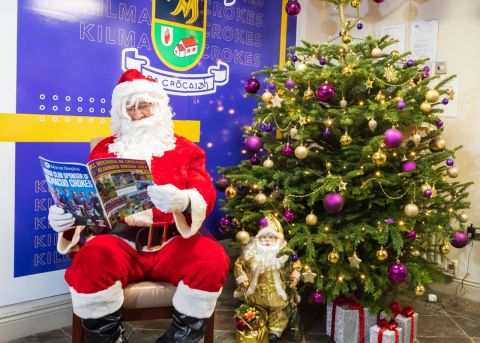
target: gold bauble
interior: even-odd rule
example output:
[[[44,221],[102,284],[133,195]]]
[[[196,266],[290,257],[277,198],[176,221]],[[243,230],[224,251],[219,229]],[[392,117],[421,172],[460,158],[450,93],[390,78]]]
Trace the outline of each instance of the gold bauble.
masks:
[[[307,157],[308,153],[308,149],[305,146],[301,145],[297,147],[296,146],[294,153],[297,158],[301,160]]]
[[[352,37],[348,34],[344,34],[342,37],[342,42],[346,44],[347,44],[351,43],[352,39]]]
[[[451,178],[455,178],[458,177],[459,172],[457,168],[455,167],[450,167],[447,169],[447,173]]]
[[[420,284],[415,287],[415,295],[417,296],[421,296],[425,294],[425,287],[422,285]]]
[[[338,253],[339,252],[333,251],[328,254],[328,260],[332,263],[336,263],[338,262],[340,257]]]
[[[386,260],[388,257],[388,252],[382,247],[381,249],[377,250],[376,255],[377,260],[382,261]]]
[[[340,107],[345,108],[346,108],[348,104],[345,98],[342,98],[342,99],[339,104],[340,104]]]
[[[462,212],[459,217],[459,220],[464,223],[468,221],[469,218],[467,214],[463,212]]]
[[[359,8],[361,4],[360,0],[352,0],[351,3],[350,3],[353,8]]]
[[[341,136],[340,141],[341,144],[343,145],[347,145],[351,144],[352,140],[351,136],[348,135],[348,133],[345,133],[345,134]]]
[[[432,109],[432,107],[430,103],[425,101],[420,105],[421,112],[422,110],[425,113],[429,113]]]
[[[404,211],[405,215],[406,215],[409,217],[414,217],[418,215],[419,211],[418,207],[414,204],[412,203],[405,205]]]
[[[247,244],[250,240],[250,235],[247,231],[243,230],[240,230],[236,235],[236,240],[243,245]]]
[[[438,91],[434,89],[431,89],[427,91],[425,97],[428,102],[433,103],[437,102],[440,96],[439,92]]]
[[[298,129],[296,128],[291,128],[289,132],[290,138],[292,139],[296,139],[298,134]]]
[[[380,48],[376,47],[373,50],[372,48],[371,55],[372,57],[377,58],[382,57],[383,53],[383,52]]]
[[[418,249],[413,249],[410,254],[412,257],[419,257],[421,253],[420,252]]]
[[[373,118],[369,120],[368,124],[369,128],[372,133],[376,130],[378,124],[377,121],[376,122],[374,118]]]
[[[235,197],[237,192],[235,188],[236,187],[230,186],[228,187],[227,187],[225,191],[225,195],[227,199],[231,199]]]
[[[314,91],[310,88],[308,88],[304,93],[304,99],[309,100],[313,99],[315,94],[314,95]]]
[[[267,197],[264,193],[258,193],[255,197],[254,199],[255,201],[258,205],[262,205],[265,204]]]
[[[269,158],[268,158],[263,162],[263,166],[266,168],[272,168],[274,166],[274,162]]]
[[[445,149],[446,145],[446,141],[442,138],[438,138],[435,140],[435,144],[436,148],[440,151],[443,151]]]
[[[387,155],[380,150],[379,150],[372,155],[372,159],[373,163],[377,166],[381,166],[385,164],[387,159]]]
[[[342,70],[342,76],[347,77],[351,77],[353,74],[353,68],[352,70],[351,66],[345,66]]]
[[[306,222],[307,224],[312,226],[317,224],[318,219],[316,215],[312,213],[311,213],[306,216]]]
[[[272,93],[267,90],[262,94],[261,98],[264,103],[270,103],[273,97]]]
[[[390,55],[396,57],[400,55],[400,52],[397,50],[392,50],[390,53]]]
[[[446,243],[440,246],[440,250],[443,255],[447,255],[451,251],[451,247],[449,243]]]

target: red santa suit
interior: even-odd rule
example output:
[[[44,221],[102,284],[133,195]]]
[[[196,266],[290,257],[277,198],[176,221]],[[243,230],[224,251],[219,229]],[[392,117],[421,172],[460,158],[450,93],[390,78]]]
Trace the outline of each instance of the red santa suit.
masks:
[[[172,184],[181,190],[187,190],[190,203],[190,213],[164,213],[156,208],[153,209],[153,222],[162,222],[175,223],[177,229],[180,234],[172,238],[158,251],[137,251],[129,242],[114,235],[106,234],[96,236],[85,243],[76,254],[72,264],[65,274],[65,279],[70,287],[74,312],[81,318],[99,318],[114,312],[123,305],[123,289],[126,285],[146,279],[167,282],[177,287],[173,300],[173,305],[177,311],[194,318],[208,318],[213,313],[216,301],[221,292],[228,271],[229,259],[224,250],[217,242],[207,237],[196,234],[205,218],[212,210],[215,200],[215,192],[210,177],[205,168],[205,152],[196,145],[184,138],[175,135],[175,145],[173,149],[164,152],[162,156],[153,156],[150,162],[152,175],[156,185]],[[108,148],[116,139],[113,135],[99,142],[91,152],[88,160],[115,156]]]

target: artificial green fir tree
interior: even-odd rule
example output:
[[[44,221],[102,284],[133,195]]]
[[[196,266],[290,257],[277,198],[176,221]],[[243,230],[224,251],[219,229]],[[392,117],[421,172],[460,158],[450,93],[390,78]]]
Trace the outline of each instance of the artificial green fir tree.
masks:
[[[408,53],[384,53],[384,49],[395,42],[387,36],[380,39],[368,37],[353,45],[350,30],[361,25],[357,19],[345,19],[344,6],[359,7],[359,1],[327,0],[339,6],[343,31],[336,41],[319,44],[303,42],[304,46],[291,48],[289,62],[284,66],[265,67],[246,82],[246,91],[259,99],[252,126],[244,128],[245,148],[251,155],[237,166],[220,168],[220,173],[224,175],[216,184],[227,194],[222,206],[226,214],[220,224],[234,232],[241,244],[257,232],[261,219],[272,213],[281,219],[289,245],[295,252],[291,260],[300,259],[305,267],[303,291],[310,293],[313,301],[332,300],[341,294],[354,298],[361,303],[374,309],[387,308],[398,290],[408,290],[413,295],[423,295],[426,286],[441,275],[432,255],[449,253],[451,245],[462,248],[469,242],[465,232],[466,214],[461,211],[469,207],[466,190],[470,184],[454,181],[458,174],[453,158],[456,149],[448,149],[442,136],[444,122],[438,117],[453,95],[447,84],[451,77],[441,80],[436,76],[430,76],[424,60],[411,60]]]

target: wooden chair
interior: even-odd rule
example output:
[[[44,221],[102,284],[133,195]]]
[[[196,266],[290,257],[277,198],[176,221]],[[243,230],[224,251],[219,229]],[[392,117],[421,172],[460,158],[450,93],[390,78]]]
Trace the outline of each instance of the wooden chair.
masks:
[[[173,312],[172,300],[176,287],[170,284],[159,282],[144,281],[128,285],[124,290],[124,303],[122,307],[122,321],[156,320],[159,319],[170,319]],[[79,343],[83,342],[83,332],[80,318],[73,313],[72,330],[72,343]],[[214,329],[214,314],[207,320],[207,325],[204,340],[205,343],[213,343]]]

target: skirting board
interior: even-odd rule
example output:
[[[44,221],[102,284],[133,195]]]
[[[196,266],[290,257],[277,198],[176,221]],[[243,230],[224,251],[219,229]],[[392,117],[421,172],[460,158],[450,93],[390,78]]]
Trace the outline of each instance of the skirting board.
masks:
[[[37,333],[49,331],[57,329],[71,325],[72,319],[72,310],[70,294],[66,294],[53,297],[17,304],[0,308],[0,343],[7,342],[11,340],[32,335]]]
[[[480,298],[480,284],[466,280],[463,285],[464,289],[461,293],[459,291],[459,296],[462,298],[478,301]],[[432,291],[441,293],[449,295],[455,295],[460,284],[462,280],[455,278],[451,282],[439,284],[431,284]]]

